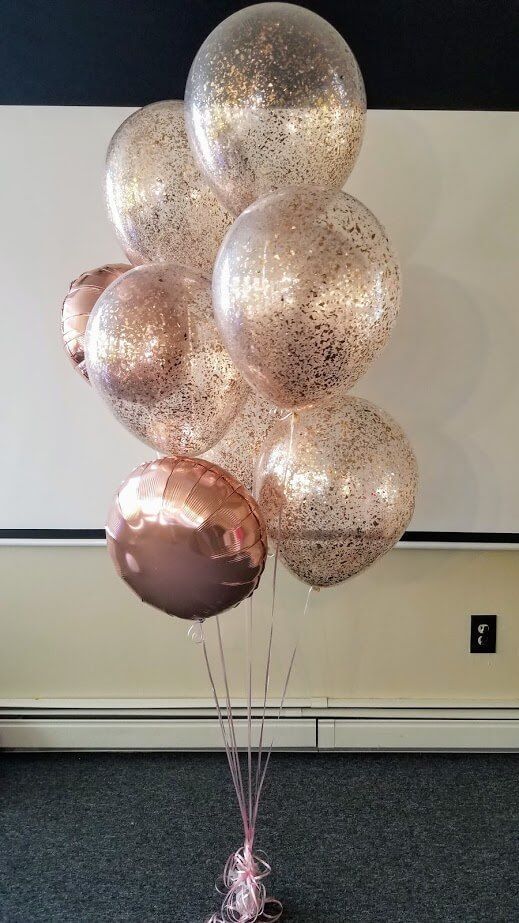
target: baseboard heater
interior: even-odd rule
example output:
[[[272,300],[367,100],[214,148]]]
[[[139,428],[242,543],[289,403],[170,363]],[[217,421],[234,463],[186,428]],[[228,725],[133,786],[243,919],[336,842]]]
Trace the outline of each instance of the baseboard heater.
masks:
[[[275,707],[269,707],[264,738],[266,745],[280,751],[367,751],[402,752],[519,751],[519,708],[514,704],[493,703],[482,705],[414,705],[296,706],[292,704],[278,721]],[[4,752],[22,750],[85,751],[220,751],[222,747],[220,728],[215,712],[207,705],[196,707],[149,706],[143,703],[140,707],[117,704],[75,705],[6,703],[0,706],[0,747]],[[248,727],[244,708],[237,707],[237,733],[239,746],[247,747]],[[256,709],[252,724],[252,745],[258,744],[260,720]]]

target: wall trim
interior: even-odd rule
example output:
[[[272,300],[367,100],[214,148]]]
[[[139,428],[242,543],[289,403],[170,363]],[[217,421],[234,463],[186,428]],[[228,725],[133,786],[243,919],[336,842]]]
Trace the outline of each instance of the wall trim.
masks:
[[[289,701],[280,722],[276,720],[277,701],[269,701],[266,739],[278,750],[380,752],[519,752],[519,702],[439,702],[365,701],[352,703],[325,700]],[[222,747],[218,720],[209,700],[5,700],[0,700],[0,750],[113,751],[220,751]],[[236,701],[240,746],[246,746],[247,730],[244,701]],[[254,702],[253,740],[258,740],[260,703]]]

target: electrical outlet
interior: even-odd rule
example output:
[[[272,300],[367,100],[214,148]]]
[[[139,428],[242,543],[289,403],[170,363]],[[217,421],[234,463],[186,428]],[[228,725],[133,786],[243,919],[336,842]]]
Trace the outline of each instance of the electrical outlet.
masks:
[[[471,622],[470,647],[470,653],[483,653],[488,654],[496,652],[497,615],[471,615]]]

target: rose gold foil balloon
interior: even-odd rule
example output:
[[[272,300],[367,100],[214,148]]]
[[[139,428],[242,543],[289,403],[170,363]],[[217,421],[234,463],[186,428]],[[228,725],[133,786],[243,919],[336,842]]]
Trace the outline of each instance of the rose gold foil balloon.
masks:
[[[107,286],[124,273],[132,268],[129,264],[108,264],[99,268],[84,273],[71,283],[69,291],[63,303],[61,317],[61,328],[65,349],[73,365],[80,374],[88,381],[88,374],[86,368],[84,350],[84,335],[90,314],[96,302]]]
[[[193,63],[186,86],[186,121],[189,139],[199,163],[223,204],[237,215],[261,195],[281,187],[319,182],[329,188],[341,188],[352,170],[362,142],[366,108],[366,100],[362,76],[352,52],[343,38],[330,24],[309,10],[288,3],[260,3],[237,12],[219,25],[204,42]]]
[[[398,313],[400,298],[400,275],[396,259],[383,227],[362,203],[343,192],[328,192],[317,187],[293,187],[260,199],[239,217],[228,233],[218,255],[213,276],[214,315],[231,356],[250,384],[278,407],[293,408],[309,405],[353,386],[386,342]]]
[[[281,533],[280,556],[291,571],[311,586],[329,586],[340,582],[362,571],[390,549],[402,536],[413,514],[417,484],[417,463],[411,447],[402,429],[388,414],[364,400],[349,396],[294,414],[293,424],[290,417],[276,424],[267,439],[259,465],[259,501],[271,537],[277,541],[281,509]]]
[[[105,187],[108,210],[120,242],[128,257],[134,265],[149,262],[177,262],[207,274],[211,273],[217,250],[232,219],[221,205],[196,166],[186,136],[183,102],[177,101],[163,101],[147,106],[131,115],[119,128],[111,141],[107,155]]]
[[[107,524],[107,536],[109,552],[119,574],[144,601],[169,614],[185,619],[205,619],[238,604],[256,589],[263,571],[266,555],[266,530],[262,516],[254,499],[233,477],[219,467],[204,460],[181,457],[167,457],[140,466],[134,470],[120,488],[114,501]]]
[[[250,391],[245,403],[221,440],[204,456],[229,471],[249,490],[254,493],[254,477],[256,465],[265,439],[276,421],[285,413],[268,402],[256,392]]]
[[[85,345],[87,368],[91,383],[108,404],[117,419],[141,440],[161,452],[195,455],[206,451],[220,440],[241,407],[247,393],[246,385],[233,364],[219,337],[212,314],[210,286],[207,280],[173,264],[149,264],[131,270],[109,287],[98,301],[91,315],[86,332]]]

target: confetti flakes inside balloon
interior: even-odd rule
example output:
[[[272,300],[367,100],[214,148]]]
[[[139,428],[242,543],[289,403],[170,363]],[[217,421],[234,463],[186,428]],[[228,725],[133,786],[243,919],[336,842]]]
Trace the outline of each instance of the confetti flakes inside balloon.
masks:
[[[213,275],[214,314],[228,350],[250,385],[258,389],[268,401],[285,408],[304,407],[354,385],[386,342],[397,316],[400,299],[400,276],[397,261],[382,225],[362,203],[343,192],[330,192],[317,187],[293,187],[262,198],[240,216],[229,231],[220,250]]]
[[[296,5],[283,3],[261,3],[235,13],[218,26],[203,44],[193,63],[186,86],[186,121],[189,138],[198,161],[222,202],[236,215],[261,195],[283,186],[318,183],[329,188],[341,188],[350,173],[362,143],[366,106],[363,80],[355,58],[343,38],[330,24],[314,13]]]
[[[70,288],[62,307],[61,324],[63,340],[66,351],[75,369],[88,381],[88,374],[86,368],[84,349],[84,335],[90,314],[99,297],[110,284],[121,275],[130,270],[131,266],[127,264],[108,264],[98,268],[84,273],[71,283]]]
[[[263,443],[274,423],[286,413],[268,402],[261,395],[254,391],[250,391],[245,403],[221,440],[207,453],[205,457],[231,472],[249,491],[254,492],[254,475],[256,466]]]
[[[145,107],[130,116],[119,128],[111,141],[107,155],[105,187],[108,210],[121,244],[131,262],[135,265],[148,262],[176,262],[210,275],[218,248],[232,220],[205,181],[196,165],[187,140],[183,103],[179,101],[162,101]]]
[[[116,418],[141,440],[162,453],[202,454],[219,441],[243,404],[248,389],[221,342],[212,314],[210,286],[207,280],[173,264],[152,264],[133,269],[109,287],[98,301],[89,321],[86,334],[86,362],[91,383],[109,405]]]
[[[281,558],[300,579],[313,586],[329,586],[340,582],[363,570],[391,548],[402,536],[413,514],[417,484],[417,463],[411,447],[402,429],[389,415],[366,401],[350,396],[296,413],[292,433],[290,417],[276,424],[266,441],[259,466],[259,502],[266,519],[270,536],[277,539],[281,504]]]
[[[236,605],[253,593],[259,582],[266,560],[266,528],[258,506],[250,494],[229,474],[217,466],[203,460],[184,457],[168,457],[142,465],[135,469],[121,486],[114,501],[107,524],[108,549],[118,573],[144,601],[169,614],[185,619],[205,619]]]

